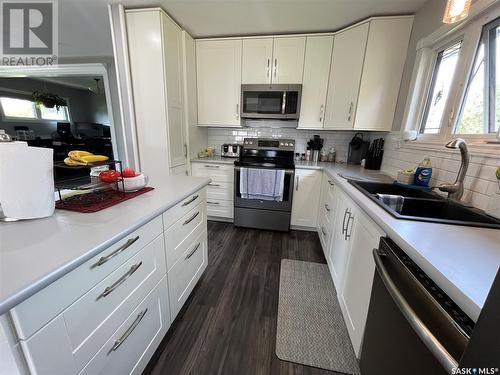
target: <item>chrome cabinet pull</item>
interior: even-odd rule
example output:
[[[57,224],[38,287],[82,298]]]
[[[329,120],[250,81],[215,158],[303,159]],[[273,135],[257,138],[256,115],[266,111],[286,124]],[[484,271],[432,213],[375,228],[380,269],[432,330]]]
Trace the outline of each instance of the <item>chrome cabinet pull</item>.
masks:
[[[200,212],[198,212],[200,211],[196,212],[193,216],[186,220],[183,224],[183,226],[188,224],[192,221],[198,216]]]
[[[346,208],[346,211],[345,209],[342,225],[342,234],[343,236],[346,229],[345,226],[346,217],[348,212],[348,208]]]
[[[122,276],[114,283],[110,286],[105,288],[105,290],[98,296],[96,300],[98,300],[102,298],[107,296],[122,284],[133,274],[137,271],[142,264],[142,260],[140,263],[134,265]]]
[[[320,124],[323,120],[324,110],[324,104],[321,104],[320,109],[320,113],[319,120]]]
[[[240,116],[239,109],[239,103],[237,103],[236,106],[236,119],[239,119],[239,114]]]
[[[220,187],[220,184],[217,184],[209,183],[208,186],[215,187]]]
[[[197,244],[193,249],[185,258],[185,260],[187,260],[191,258],[198,249],[200,247],[201,243],[201,242]]]
[[[185,142],[184,147],[184,156],[187,157],[188,153],[187,149],[187,145]]]
[[[325,227],[321,227],[321,229],[323,236],[326,236],[326,232],[324,228]]]
[[[350,104],[348,114],[347,121],[349,121],[350,122],[352,118],[352,114],[353,108],[354,103],[352,102],[350,102]]]
[[[392,279],[383,263],[382,257],[379,253],[379,249],[373,249],[373,255],[377,271],[384,284],[396,305],[404,316],[414,331],[423,343],[430,351],[441,365],[450,373],[459,366],[459,365],[452,355],[447,351],[445,347],[431,332],[432,332],[419,317],[401,293]]]
[[[353,222],[354,220],[354,215],[353,217],[350,211],[349,214],[348,212],[349,217],[346,224],[345,237],[346,242],[350,237],[351,239],[352,231],[352,227],[351,225],[351,230],[348,234],[349,224],[352,218]]]
[[[270,60],[268,57],[267,62],[267,66],[266,77],[269,77],[270,75]]]
[[[297,192],[299,188],[299,176],[297,174],[296,178],[296,182],[295,189]]]
[[[220,205],[220,202],[217,202],[207,201],[207,204],[214,205]]]
[[[120,338],[115,341],[114,344],[107,354],[108,355],[117,350],[128,337],[135,329],[139,324],[146,314],[148,310],[148,308],[145,309],[145,310],[138,314],[136,318],[132,324],[130,326],[123,334]]]
[[[199,195],[195,195],[188,201],[182,202],[184,203],[180,206],[183,207],[184,207],[190,204],[194,201],[199,197]]]
[[[277,75],[277,58],[275,58],[274,61],[274,77],[278,76]]]
[[[331,186],[335,186],[335,184],[330,180],[328,180],[328,182],[330,185]]]
[[[218,169],[221,167],[217,165],[204,165],[205,168],[211,168]]]
[[[329,204],[324,204],[324,206],[327,212],[330,212],[331,210],[328,205]]]
[[[124,251],[134,243],[140,238],[140,236],[136,236],[135,238],[128,239],[125,244],[124,244],[117,249],[113,252],[106,256],[102,257],[95,263],[90,267],[92,269],[96,267],[100,266],[104,264],[119,254]]]

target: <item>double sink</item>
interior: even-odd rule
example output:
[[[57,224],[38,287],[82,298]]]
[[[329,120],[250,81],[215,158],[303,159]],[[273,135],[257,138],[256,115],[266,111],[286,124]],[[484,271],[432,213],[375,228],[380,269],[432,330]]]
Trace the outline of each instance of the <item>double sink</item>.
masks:
[[[500,229],[500,220],[496,219],[485,214],[481,211],[473,208],[467,207],[455,201],[443,197],[436,193],[394,183],[389,183],[369,182],[354,180],[348,180],[352,185],[396,218],[401,219],[420,221],[490,228]],[[400,196],[404,198],[401,209],[397,211],[377,198],[377,194],[384,194]]]

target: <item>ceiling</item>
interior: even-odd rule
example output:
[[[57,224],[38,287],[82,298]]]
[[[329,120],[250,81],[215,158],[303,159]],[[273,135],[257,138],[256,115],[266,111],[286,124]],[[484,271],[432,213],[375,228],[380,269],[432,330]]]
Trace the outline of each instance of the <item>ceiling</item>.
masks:
[[[416,12],[427,0],[83,0],[59,0],[60,38],[60,56],[112,56],[112,49],[108,15],[106,6],[110,3],[122,3],[127,7],[161,6],[185,29],[194,37],[277,34],[284,33],[330,31],[339,29],[373,15],[400,14],[410,14]]]

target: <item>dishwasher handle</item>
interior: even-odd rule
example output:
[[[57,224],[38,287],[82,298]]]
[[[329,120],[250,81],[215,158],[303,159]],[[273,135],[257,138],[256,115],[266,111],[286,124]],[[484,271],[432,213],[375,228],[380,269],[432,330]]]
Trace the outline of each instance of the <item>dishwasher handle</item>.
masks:
[[[414,331],[424,344],[443,367],[450,373],[452,373],[452,369],[458,368],[459,364],[454,358],[431,332],[415,312],[401,293],[390,276],[383,263],[382,257],[386,256],[383,250],[373,249],[373,255],[377,271],[385,286],[398,308],[404,316]]]

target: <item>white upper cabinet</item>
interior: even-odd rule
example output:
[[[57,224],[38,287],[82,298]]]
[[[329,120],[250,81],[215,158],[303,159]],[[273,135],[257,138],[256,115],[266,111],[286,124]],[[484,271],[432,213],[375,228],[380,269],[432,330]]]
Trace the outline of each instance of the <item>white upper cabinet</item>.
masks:
[[[272,83],[277,84],[299,84],[302,82],[304,63],[306,37],[279,37],[274,38],[273,57],[272,65],[273,69],[272,76]]]
[[[204,126],[215,126],[240,127],[240,107],[242,39],[236,40],[197,40],[196,45],[197,69],[198,113],[198,124]]]
[[[182,31],[164,12],[158,9],[126,10],[125,18],[127,27],[127,39],[133,99],[138,150],[141,170],[153,180],[171,174],[171,168],[186,164],[186,140],[184,110],[184,84],[182,46]]]
[[[271,84],[271,79],[273,55],[273,38],[263,38],[261,39],[244,39],[242,46],[243,49],[242,54],[242,84]]]
[[[391,131],[391,129],[405,62],[413,21],[413,17],[400,17],[396,18],[379,19],[370,21],[370,26],[357,107],[354,129],[364,130]]]
[[[368,36],[369,22],[343,31],[335,35],[328,88],[328,96],[326,104],[326,108],[324,124],[324,129],[352,129],[354,125],[355,113],[356,109],[365,53],[366,45]]]
[[[324,119],[328,85],[328,81],[334,36],[312,36],[307,37],[305,55],[304,70],[302,84],[302,95],[299,121],[298,128],[322,128]]]
[[[169,139],[170,167],[176,167],[186,164],[187,152],[186,135],[184,117],[184,97],[183,62],[182,39],[182,30],[175,24],[162,12],[162,25],[164,45],[164,51],[166,70],[167,108],[167,112],[169,127]]]

